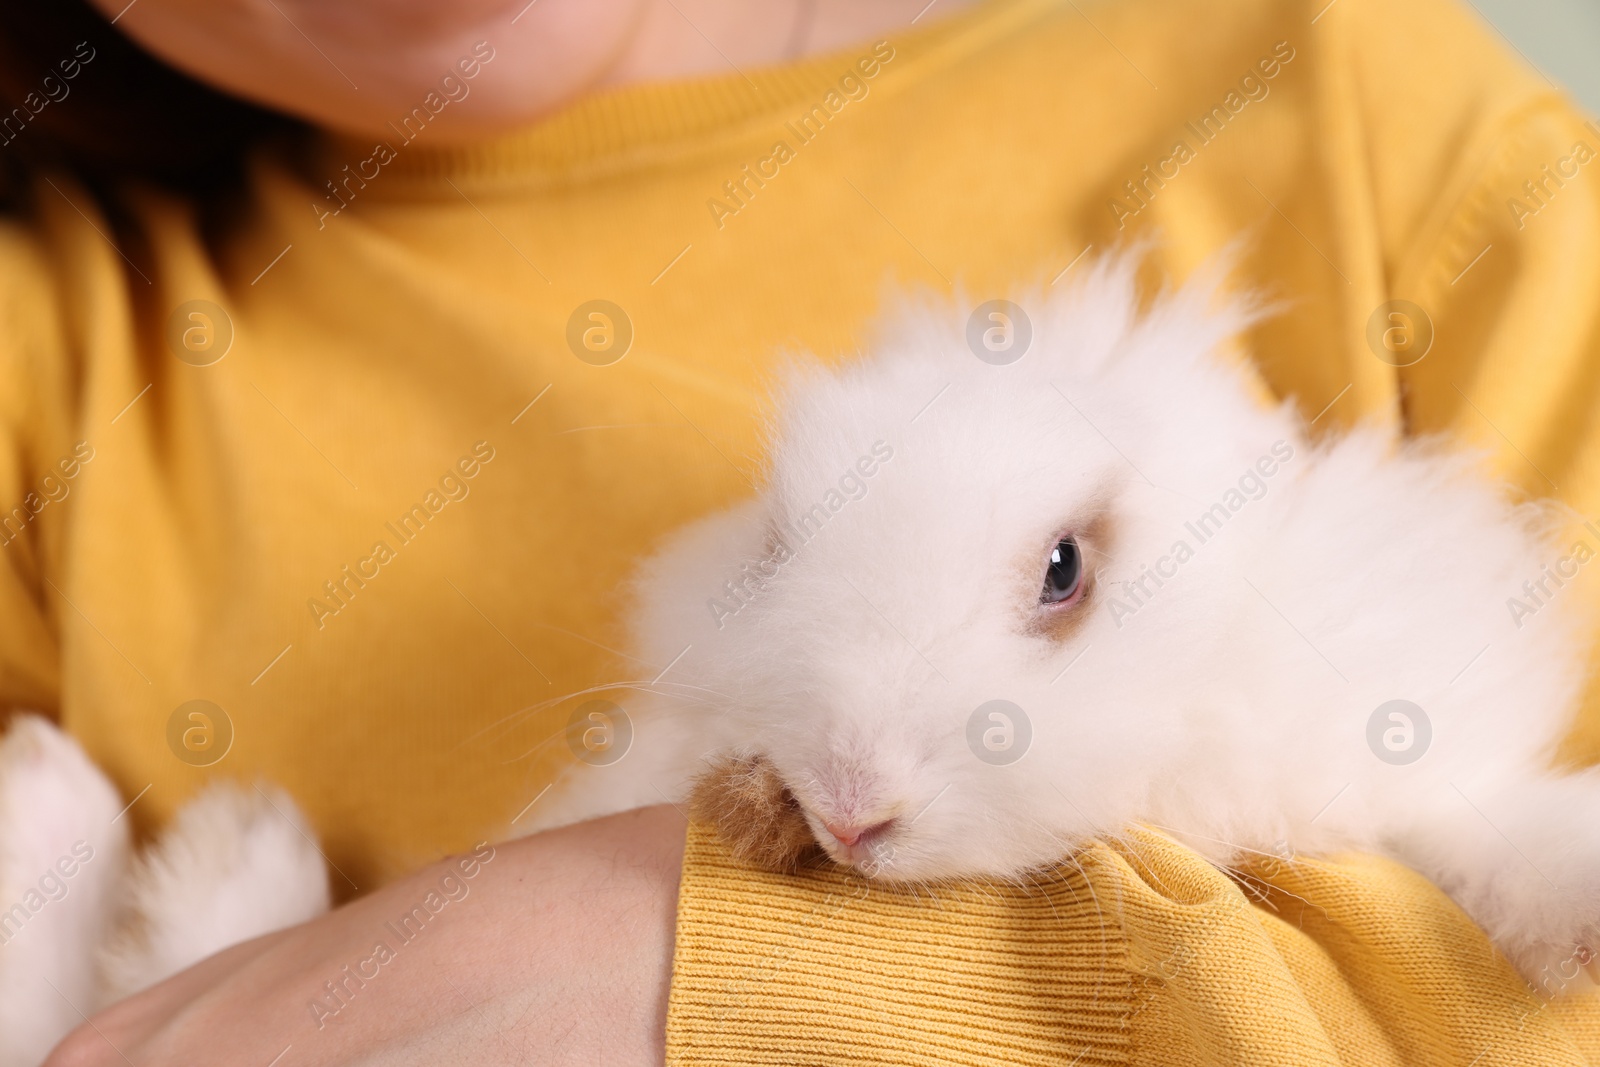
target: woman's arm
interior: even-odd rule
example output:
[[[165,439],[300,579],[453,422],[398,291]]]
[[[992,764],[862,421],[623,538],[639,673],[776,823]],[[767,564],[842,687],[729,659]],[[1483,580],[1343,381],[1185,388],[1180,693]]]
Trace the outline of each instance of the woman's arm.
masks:
[[[281,1067],[366,1063],[661,1063],[684,835],[683,819],[669,806],[635,811],[499,845],[465,860],[445,859],[310,923],[230,949],[86,1021],[55,1050],[46,1067],[198,1062]]]

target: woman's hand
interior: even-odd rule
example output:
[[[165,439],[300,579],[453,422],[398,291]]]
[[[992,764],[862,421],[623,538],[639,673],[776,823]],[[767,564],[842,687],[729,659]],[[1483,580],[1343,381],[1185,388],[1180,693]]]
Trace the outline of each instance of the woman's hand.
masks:
[[[377,1062],[388,1064],[662,1063],[684,824],[671,807],[655,806],[511,842],[430,866],[312,922],[238,945],[96,1015],[59,1045],[45,1066],[222,1064],[246,1067],[300,1067]]]

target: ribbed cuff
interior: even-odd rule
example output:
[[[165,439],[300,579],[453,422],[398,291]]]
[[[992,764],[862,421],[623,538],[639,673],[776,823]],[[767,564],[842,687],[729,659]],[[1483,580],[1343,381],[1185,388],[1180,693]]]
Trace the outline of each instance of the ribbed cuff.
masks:
[[[667,1028],[668,1064],[841,1064],[1102,1065],[1127,1063],[1132,988],[1120,936],[1080,874],[1070,870],[1019,884],[899,887],[870,882],[827,864],[788,877],[752,870],[735,862],[707,827],[689,828],[679,902],[675,965]]]

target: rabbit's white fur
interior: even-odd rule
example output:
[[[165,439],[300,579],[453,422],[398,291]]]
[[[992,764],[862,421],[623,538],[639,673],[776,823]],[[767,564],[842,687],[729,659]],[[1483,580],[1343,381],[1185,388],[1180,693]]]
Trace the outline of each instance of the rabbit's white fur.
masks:
[[[34,1067],[71,1030],[107,1004],[154,984],[228,946],[312,918],[329,908],[325,864],[292,801],[279,790],[245,790],[230,784],[212,785],[185,806],[157,841],[140,856],[130,855],[125,800],[69,737],[36,715],[18,716],[0,744],[0,1067]]]
[[[631,589],[636,658],[664,671],[621,698],[634,726],[632,750],[610,766],[573,765],[576,779],[517,825],[532,830],[683,796],[707,756],[731,752],[761,760],[787,788],[823,849],[870,877],[905,880],[1016,874],[1055,862],[1076,843],[1141,822],[1166,828],[1219,864],[1253,853],[1381,852],[1410,865],[1447,890],[1528,976],[1592,948],[1600,918],[1600,776],[1551,770],[1554,746],[1574,717],[1583,679],[1586,621],[1545,569],[1561,555],[1551,510],[1516,505],[1465,456],[1434,444],[1401,443],[1376,425],[1313,444],[1291,406],[1263,407],[1221,350],[1255,313],[1202,277],[1140,312],[1132,258],[1105,260],[1066,292],[1024,298],[1034,337],[1020,361],[992,366],[967,349],[965,314],[942,304],[912,308],[888,325],[875,354],[834,371],[808,365],[790,373],[774,429],[767,486],[753,499],[683,530],[640,568]],[[58,999],[84,1011],[234,942],[325,909],[326,875],[287,798],[213,792],[129,875],[114,793],[68,740],[38,720],[21,719],[0,750],[0,907],[8,905],[81,834],[99,850],[61,906],[0,949],[0,1016],[40,1025],[0,1030],[0,1067],[31,1063],[76,1017]],[[1368,746],[1368,719],[1393,699],[1415,701],[1431,722],[1431,743],[1416,762],[1392,766]],[[967,737],[975,709],[998,698],[1021,708],[1033,735],[1022,758],[1001,766],[979,758]],[[1081,539],[1092,578],[1084,601],[1063,611],[1040,605],[1047,556],[1063,535]],[[116,898],[144,937],[114,939],[98,980],[88,954],[111,930]],[[42,959],[55,960],[61,994],[38,982]],[[827,827],[872,828],[849,845]],[[1514,619],[1509,597],[1539,609]]]
[[[1473,457],[1371,425],[1314,443],[1291,405],[1263,406],[1221,349],[1254,313],[1204,276],[1139,312],[1133,259],[1103,261],[1071,292],[1019,301],[1033,316],[1032,348],[1012,365],[989,365],[968,350],[961,308],[917,307],[894,322],[871,359],[791,375],[772,443],[769,485],[755,501],[689,529],[640,572],[640,658],[672,667],[679,737],[761,756],[779,773],[824,849],[872,877],[918,880],[964,875],[1014,875],[1057,860],[1076,842],[1141,822],[1166,828],[1219,864],[1255,853],[1380,852],[1410,865],[1446,890],[1529,977],[1600,945],[1600,773],[1553,771],[1554,747],[1577,713],[1588,633],[1578,594],[1546,576],[1561,555],[1558,509],[1514,504]],[[1016,704],[1032,726],[1031,745],[1019,761],[998,767],[976,757],[967,733],[975,709],[997,698]],[[1381,705],[1398,698],[1420,706],[1433,734],[1420,760],[1393,766],[1369,747],[1368,724]],[[1093,586],[1066,615],[1039,603],[1048,555],[1063,534],[1083,535]],[[855,498],[828,494],[875,444],[892,451]],[[873,829],[852,847],[826,824]],[[794,525],[805,512],[824,519],[807,541]],[[1538,611],[1512,613],[1512,596]]]

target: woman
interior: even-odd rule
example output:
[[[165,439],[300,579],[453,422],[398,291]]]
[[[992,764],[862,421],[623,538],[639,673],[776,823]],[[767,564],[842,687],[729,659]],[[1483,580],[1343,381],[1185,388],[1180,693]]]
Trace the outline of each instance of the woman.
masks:
[[[1263,384],[1319,430],[1371,417],[1407,433],[1448,431],[1492,450],[1506,479],[1595,513],[1599,196],[1586,168],[1600,135],[1451,0],[1072,4],[798,0],[339,6],[95,2],[115,28],[29,37],[5,149],[18,157],[3,245],[9,410],[4,500],[28,502],[8,528],[1,649],[7,706],[50,710],[113,776],[150,832],[210,778],[271,779],[308,811],[350,907],[227,952],[84,1024],[54,1062],[485,1061],[1254,1062],[1572,1061],[1598,1052],[1593,1011],[1534,1000],[1439,891],[1379,862],[1268,864],[1255,875],[1260,908],[1195,856],[1153,837],[1137,856],[1091,849],[1084,873],[1011,894],[952,891],[938,908],[821,873],[779,881],[741,870],[668,806],[499,846],[465,902],[372,982],[331,986],[438,874],[427,862],[535,823],[543,789],[574,764],[549,738],[579,689],[664,669],[613,654],[629,607],[615,592],[629,562],[672,527],[747,493],[759,467],[758,408],[772,353],[787,345],[848,359],[887,288],[1003,293],[1020,281],[1059,282],[1092,253],[1151,239],[1153,269],[1179,277],[1242,233],[1252,240],[1240,280],[1281,294],[1290,309],[1244,339]],[[169,72],[124,82],[97,62],[130,62],[113,32],[252,109],[203,94]],[[169,725],[195,699],[231,744],[196,754]],[[37,487],[81,446],[92,453],[60,492]],[[1597,719],[1587,715],[1565,756],[1590,758]]]

